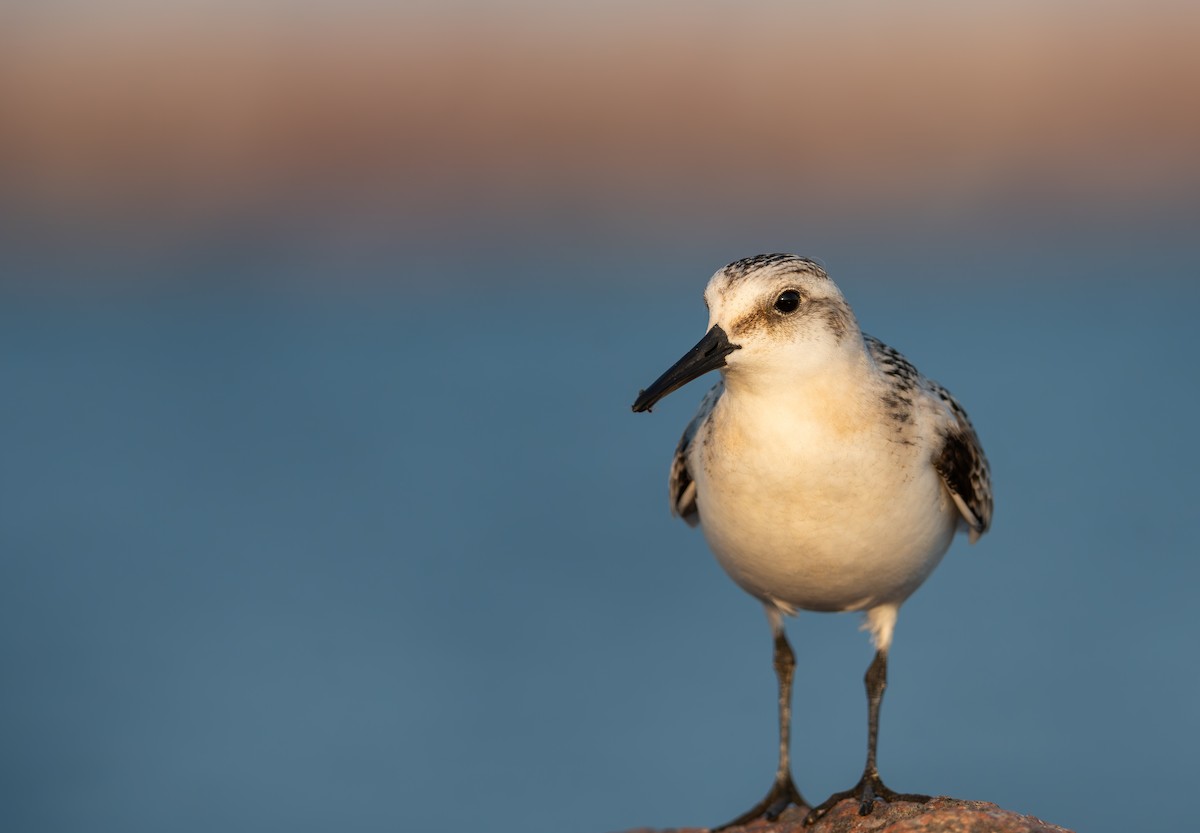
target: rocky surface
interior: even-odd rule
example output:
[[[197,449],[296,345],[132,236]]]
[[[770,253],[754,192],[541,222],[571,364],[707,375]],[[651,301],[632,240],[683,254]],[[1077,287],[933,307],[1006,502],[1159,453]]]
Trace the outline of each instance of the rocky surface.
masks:
[[[1065,828],[1045,822],[1035,817],[1003,809],[992,803],[937,797],[925,804],[898,801],[890,804],[877,803],[872,814],[860,817],[857,802],[850,800],[843,801],[810,828],[803,825],[806,810],[791,807],[775,822],[758,821],[744,826],[729,829],[729,833],[859,833],[1004,833],[1072,833]],[[685,828],[674,833],[702,833],[703,828]],[[626,833],[670,833],[666,831],[638,829]]]

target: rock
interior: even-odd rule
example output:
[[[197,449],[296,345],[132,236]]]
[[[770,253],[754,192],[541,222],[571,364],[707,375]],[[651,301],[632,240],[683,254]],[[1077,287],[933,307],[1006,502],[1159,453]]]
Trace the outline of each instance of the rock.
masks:
[[[959,800],[946,797],[937,797],[924,804],[899,801],[890,804],[878,802],[870,815],[859,816],[857,801],[844,800],[811,827],[805,827],[803,821],[807,811],[796,807],[790,808],[775,822],[758,821],[744,826],[729,829],[729,833],[851,833],[980,833],[1073,833],[1068,829],[1045,822],[1035,817],[1005,810],[989,802]],[[703,828],[678,829],[675,833],[702,833]],[[667,833],[671,832],[640,829],[626,833]]]

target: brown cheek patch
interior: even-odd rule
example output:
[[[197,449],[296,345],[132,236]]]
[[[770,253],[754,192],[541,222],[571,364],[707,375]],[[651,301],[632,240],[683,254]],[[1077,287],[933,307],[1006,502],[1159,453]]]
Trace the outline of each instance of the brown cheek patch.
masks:
[[[850,331],[849,313],[842,304],[829,301],[820,301],[813,304],[813,312],[820,315],[828,328],[839,341]]]
[[[777,322],[778,316],[770,312],[760,309],[749,313],[738,319],[731,326],[730,331],[731,341],[734,337],[745,336],[770,327]]]
[[[744,337],[757,331],[773,329],[798,316],[822,321],[826,328],[840,341],[851,329],[851,317],[844,304],[834,301],[805,299],[800,309],[794,316],[782,316],[771,309],[759,309],[749,313],[738,319],[732,324],[729,331],[731,337]]]

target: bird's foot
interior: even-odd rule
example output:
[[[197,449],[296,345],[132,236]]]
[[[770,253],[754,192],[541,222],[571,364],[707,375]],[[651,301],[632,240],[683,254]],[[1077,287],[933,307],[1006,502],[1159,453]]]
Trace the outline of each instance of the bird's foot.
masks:
[[[796,787],[790,773],[776,778],[766,796],[749,810],[736,818],[718,827],[711,829],[711,833],[719,833],[730,828],[741,826],[761,818],[773,822],[790,806],[807,807],[809,806]]]
[[[871,813],[876,800],[888,802],[904,801],[918,803],[925,803],[932,799],[929,795],[897,793],[884,785],[877,771],[871,769],[864,773],[859,782],[849,790],[834,794],[821,804],[811,810],[805,819],[805,825],[811,825],[828,813],[835,806],[845,799],[856,799],[859,803],[858,813],[865,816]]]

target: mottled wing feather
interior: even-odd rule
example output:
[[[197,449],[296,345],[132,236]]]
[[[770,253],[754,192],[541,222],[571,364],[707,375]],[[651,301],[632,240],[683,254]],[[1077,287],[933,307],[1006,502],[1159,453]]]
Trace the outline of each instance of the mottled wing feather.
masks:
[[[890,408],[910,404],[912,391],[919,387],[936,396],[946,407],[946,419],[941,428],[942,445],[935,453],[933,463],[969,529],[972,543],[989,528],[992,515],[992,495],[988,462],[974,429],[965,411],[948,391],[937,383],[927,379],[898,351],[871,336],[864,336],[868,349],[880,370],[890,378],[896,390],[884,401]]]
[[[863,334],[864,341],[872,358],[880,370],[891,379],[892,383],[899,389],[903,391],[909,391],[919,386],[923,378],[919,371],[898,351],[873,336]]]
[[[669,495],[672,514],[681,518],[690,526],[698,526],[700,519],[696,496],[696,486],[686,463],[691,444],[718,401],[723,391],[723,382],[718,382],[703,399],[697,412],[687,426],[678,444],[672,461],[669,480]]]
[[[930,389],[950,408],[951,416],[943,435],[943,446],[934,459],[934,465],[945,483],[970,530],[970,542],[974,542],[990,527],[993,508],[993,501],[989,465],[976,433],[965,411],[946,389],[934,382],[929,382]]]

